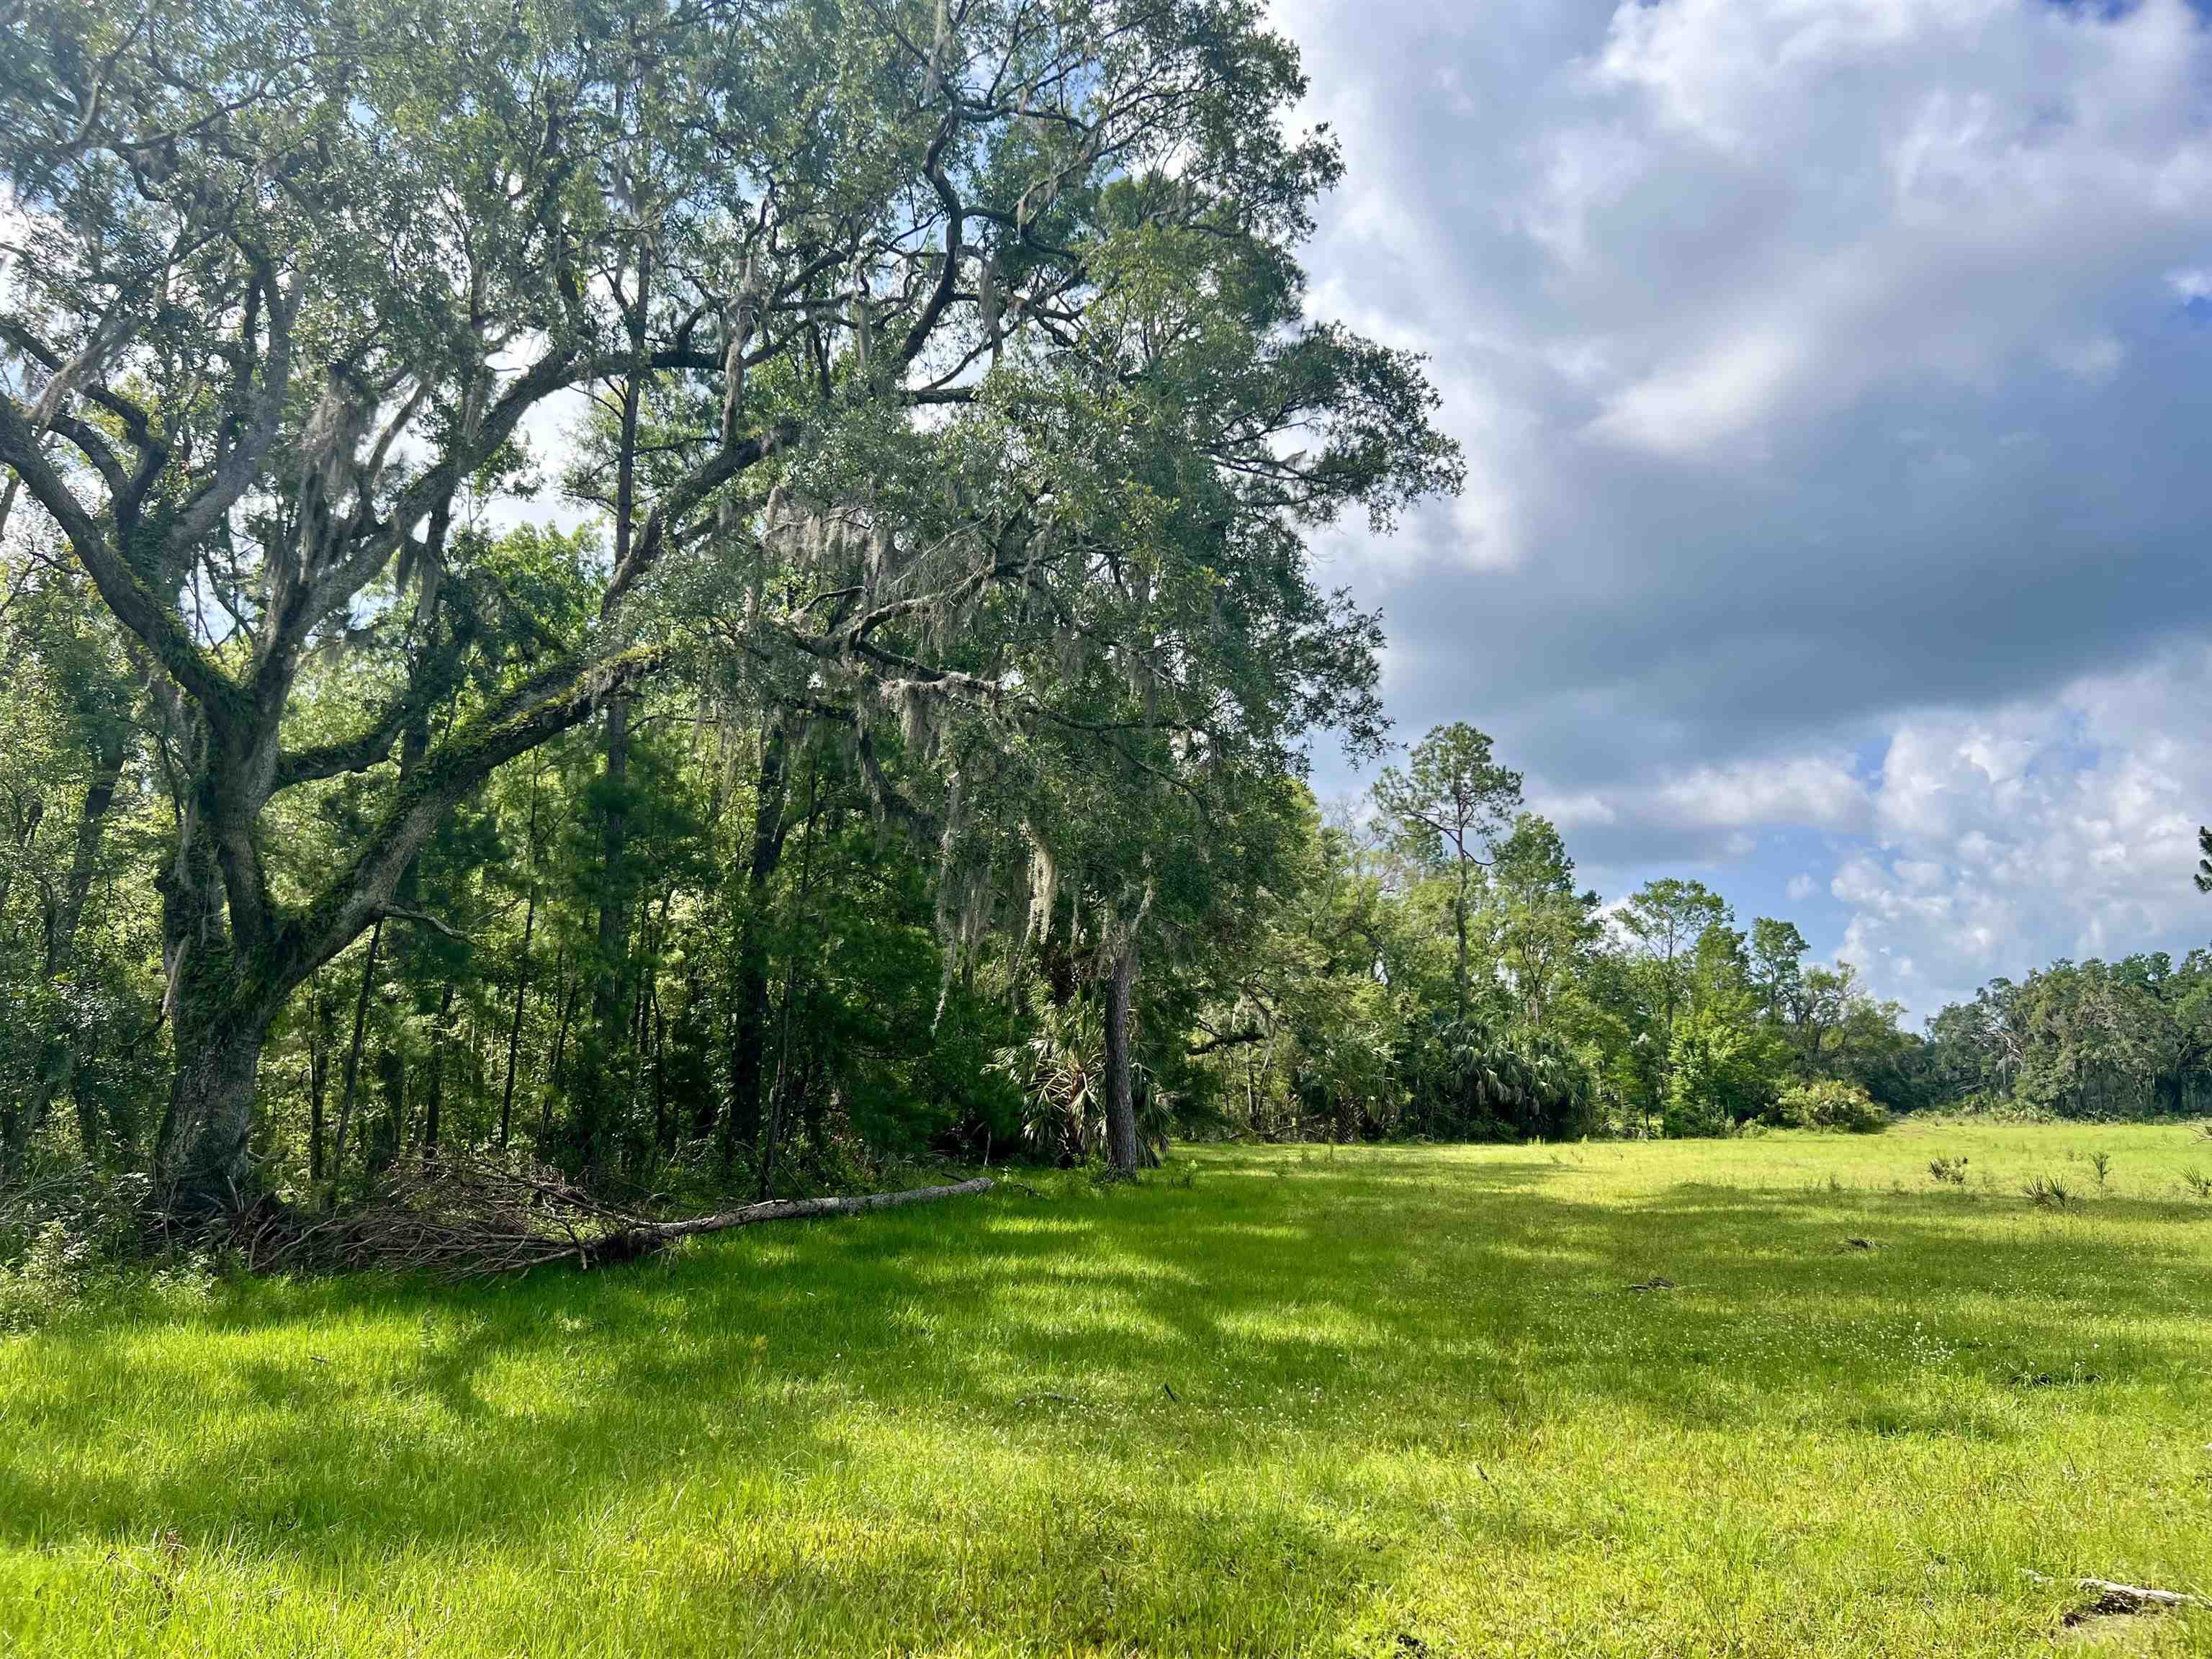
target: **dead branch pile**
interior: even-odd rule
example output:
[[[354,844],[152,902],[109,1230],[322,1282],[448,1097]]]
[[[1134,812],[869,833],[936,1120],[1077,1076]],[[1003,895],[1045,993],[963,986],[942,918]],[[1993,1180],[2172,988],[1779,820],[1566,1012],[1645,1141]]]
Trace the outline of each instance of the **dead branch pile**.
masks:
[[[586,1269],[636,1260],[684,1237],[781,1219],[859,1212],[987,1191],[994,1183],[985,1178],[891,1193],[763,1201],[706,1216],[660,1220],[583,1189],[550,1169],[523,1161],[450,1154],[410,1161],[395,1170],[374,1198],[362,1205],[321,1216],[268,1208],[241,1219],[236,1237],[251,1268],[268,1272],[403,1271],[460,1279],[493,1277],[565,1261]]]

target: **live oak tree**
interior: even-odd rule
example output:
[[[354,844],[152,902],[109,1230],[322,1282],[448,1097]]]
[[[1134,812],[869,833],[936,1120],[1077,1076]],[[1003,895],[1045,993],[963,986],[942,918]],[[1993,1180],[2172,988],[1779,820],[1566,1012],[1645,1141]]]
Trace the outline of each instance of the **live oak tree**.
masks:
[[[413,872],[440,825],[499,767],[605,710],[607,773],[619,791],[627,696],[706,639],[750,663],[771,717],[842,726],[880,809],[944,844],[945,877],[963,881],[966,786],[1047,727],[1087,744],[1069,769],[1115,767],[1178,794],[1210,766],[1275,765],[1304,722],[1370,716],[1371,627],[1307,585],[1301,532],[1356,504],[1376,518],[1456,477],[1416,364],[1304,318],[1291,247],[1336,156],[1281,124],[1301,86],[1293,57],[1239,0],[738,0],[690,8],[289,0],[248,17],[209,0],[149,12],[98,3],[15,13],[0,72],[0,162],[17,207],[0,330],[13,376],[0,408],[0,468],[55,527],[142,661],[175,779],[176,830],[161,874],[167,1013],[177,1062],[156,1163],[161,1203],[189,1214],[250,1198],[257,1073],[265,1037],[300,987],[363,933],[452,927],[419,903]],[[590,394],[611,400],[605,544],[583,615],[541,617],[517,598],[483,520],[525,476],[527,435]],[[275,835],[287,795],[359,775],[365,808],[330,860],[295,860]],[[950,720],[902,795],[873,750],[885,708],[911,750]],[[305,718],[305,686],[337,665],[355,717],[343,731]],[[1107,894],[1132,980],[1144,884],[1122,870]],[[593,972],[621,945],[621,908],[602,917]],[[618,793],[600,856],[623,857]]]

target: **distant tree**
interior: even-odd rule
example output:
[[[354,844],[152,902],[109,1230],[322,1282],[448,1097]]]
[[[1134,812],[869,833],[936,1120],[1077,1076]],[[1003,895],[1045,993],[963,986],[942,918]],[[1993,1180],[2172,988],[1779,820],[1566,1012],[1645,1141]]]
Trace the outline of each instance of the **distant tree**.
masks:
[[[1549,1024],[1559,1002],[1578,982],[1587,954],[1601,933],[1598,894],[1574,887],[1575,866],[1554,824],[1539,814],[1522,812],[1515,821],[1510,833],[1497,848],[1492,884],[1497,898],[1498,957],[1519,999],[1522,1016],[1532,1028]]]
[[[1658,1058],[1657,1086],[1662,1093],[1672,1066],[1678,1017],[1690,1000],[1698,944],[1710,928],[1728,924],[1731,914],[1724,900],[1695,878],[1661,878],[1648,883],[1632,896],[1619,914],[1620,922],[1635,945],[1648,991],[1648,1004],[1652,1018],[1651,1047]]]
[[[1810,949],[1797,926],[1787,921],[1766,917],[1755,918],[1749,940],[1750,972],[1766,1012],[1778,1022],[1788,1024],[1795,1019],[1803,991],[1803,959]]]
[[[1465,1015],[1470,998],[1469,923],[1474,882],[1496,860],[1498,846],[1522,802],[1522,775],[1496,763],[1490,737],[1462,721],[1435,727],[1413,749],[1405,769],[1386,768],[1374,788],[1376,805],[1430,863],[1443,868],[1453,884],[1452,912],[1456,941],[1455,978],[1459,1011]]]

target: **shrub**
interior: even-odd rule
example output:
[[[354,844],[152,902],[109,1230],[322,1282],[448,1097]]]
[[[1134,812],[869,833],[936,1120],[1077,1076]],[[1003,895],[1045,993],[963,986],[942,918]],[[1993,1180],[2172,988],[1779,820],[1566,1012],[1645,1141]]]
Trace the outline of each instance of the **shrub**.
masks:
[[[83,1248],[71,1238],[64,1224],[58,1219],[46,1222],[32,1237],[20,1261],[13,1265],[0,1264],[0,1333],[30,1328],[66,1307],[72,1299],[85,1263]]]
[[[1771,1098],[1771,1086],[1760,1046],[1753,1036],[1714,1022],[1701,1021],[1680,1029],[1670,1048],[1670,1070],[1663,1110],[1664,1133],[1670,1137],[1725,1135],[1740,1121],[1759,1115]]]
[[[2212,1175],[2200,1169],[2192,1169],[2183,1172],[2180,1178],[2184,1189],[2200,1200],[2212,1200]]]
[[[2037,1206],[2065,1209],[2072,1200],[2074,1194],[2060,1177],[2038,1175],[2030,1178],[2021,1188],[2022,1194]]]
[[[1930,1177],[1937,1182],[1964,1186],[1967,1179],[1968,1158],[1962,1155],[1956,1157],[1939,1156],[1931,1160],[1928,1167]]]
[[[1771,1120],[1786,1127],[1863,1133],[1878,1133],[1888,1127],[1888,1115],[1857,1085],[1831,1078],[1797,1085],[1782,1093],[1771,1109]]]

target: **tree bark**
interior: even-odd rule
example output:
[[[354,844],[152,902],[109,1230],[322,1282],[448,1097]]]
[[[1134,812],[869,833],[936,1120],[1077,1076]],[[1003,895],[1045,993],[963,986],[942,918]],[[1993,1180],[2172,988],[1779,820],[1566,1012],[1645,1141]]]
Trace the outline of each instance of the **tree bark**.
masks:
[[[1131,1054],[1133,987],[1137,968],[1137,944],[1133,932],[1115,959],[1109,981],[1105,1028],[1105,1073],[1109,1166],[1116,1175],[1133,1177],[1145,1159],[1135,1119]]]
[[[190,1126],[190,1134],[172,1133],[172,1161],[161,1170],[158,1184],[164,1195],[163,1210],[171,1219],[190,1222],[234,1212],[247,1203],[252,1188],[248,1146],[254,1119],[255,1091],[265,1024],[181,1019],[178,1024],[179,1064],[172,1090],[170,1118],[178,1131]]]

